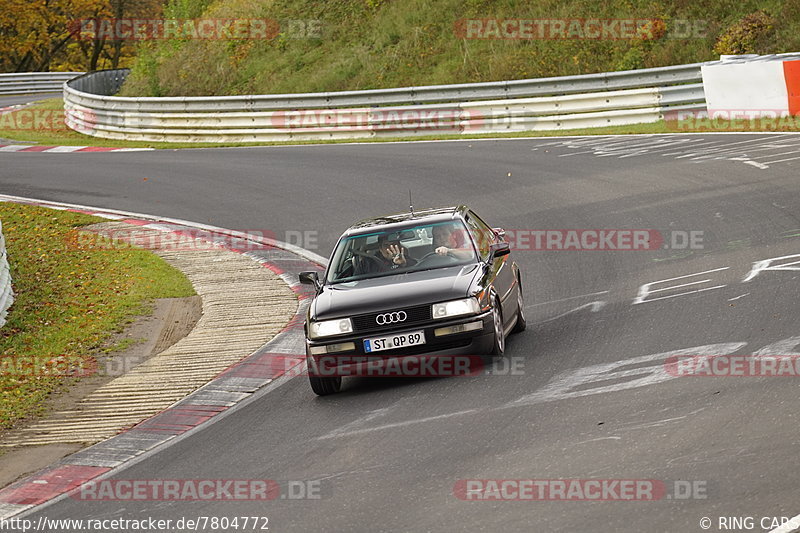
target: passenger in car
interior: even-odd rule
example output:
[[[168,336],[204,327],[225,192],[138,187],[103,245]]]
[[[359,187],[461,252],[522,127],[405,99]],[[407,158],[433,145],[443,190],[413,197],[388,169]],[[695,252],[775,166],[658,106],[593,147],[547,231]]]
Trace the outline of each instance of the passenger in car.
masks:
[[[433,244],[435,253],[442,255],[450,255],[460,259],[468,259],[473,257],[473,251],[469,245],[465,230],[457,228],[452,224],[440,224],[433,226]]]

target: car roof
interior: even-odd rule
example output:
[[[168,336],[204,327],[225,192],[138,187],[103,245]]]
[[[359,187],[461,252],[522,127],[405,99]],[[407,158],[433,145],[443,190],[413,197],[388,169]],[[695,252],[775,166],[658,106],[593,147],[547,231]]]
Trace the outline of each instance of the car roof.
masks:
[[[346,230],[343,236],[349,236],[372,232],[378,229],[385,231],[390,231],[396,227],[399,228],[407,226],[411,223],[432,223],[450,221],[459,218],[463,218],[469,209],[466,205],[462,205],[442,208],[432,208],[388,215],[362,220],[354,224]]]

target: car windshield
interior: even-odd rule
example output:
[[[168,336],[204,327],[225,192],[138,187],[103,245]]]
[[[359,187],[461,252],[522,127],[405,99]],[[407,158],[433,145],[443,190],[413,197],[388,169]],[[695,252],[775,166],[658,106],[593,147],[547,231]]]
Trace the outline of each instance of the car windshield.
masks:
[[[464,225],[460,220],[443,222],[411,225],[406,227],[351,236],[340,240],[332,259],[327,276],[327,283],[339,283],[396,274],[447,267],[475,262],[477,257],[473,244]]]

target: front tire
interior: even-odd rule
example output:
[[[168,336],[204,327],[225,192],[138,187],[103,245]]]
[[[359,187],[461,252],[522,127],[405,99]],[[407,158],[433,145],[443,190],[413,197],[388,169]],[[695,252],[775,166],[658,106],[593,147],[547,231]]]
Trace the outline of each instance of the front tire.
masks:
[[[309,375],[309,379],[312,391],[319,396],[324,396],[334,394],[340,391],[342,379],[341,376],[333,377],[320,377]]]

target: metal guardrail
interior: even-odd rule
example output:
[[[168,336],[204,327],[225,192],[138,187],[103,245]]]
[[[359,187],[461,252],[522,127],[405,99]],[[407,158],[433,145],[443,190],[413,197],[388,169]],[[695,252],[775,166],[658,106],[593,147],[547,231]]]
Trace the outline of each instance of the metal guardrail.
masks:
[[[483,133],[578,128],[653,122],[662,118],[665,109],[705,109],[705,101],[699,64],[576,76],[467,84],[323,93],[205,97],[150,97],[132,98],[115,96],[129,74],[127,69],[100,71],[75,78],[63,86],[67,125],[76,130],[97,137],[132,140],[184,142],[243,142],[338,139],[429,135],[439,133]]]
[[[64,82],[83,74],[82,72],[30,72],[28,73],[4,73],[0,74],[0,95],[37,93],[50,92],[58,92],[62,90]]]
[[[10,267],[8,262],[5,241],[2,231],[2,221],[0,221],[0,328],[5,324],[8,310],[14,300],[11,282]]]

